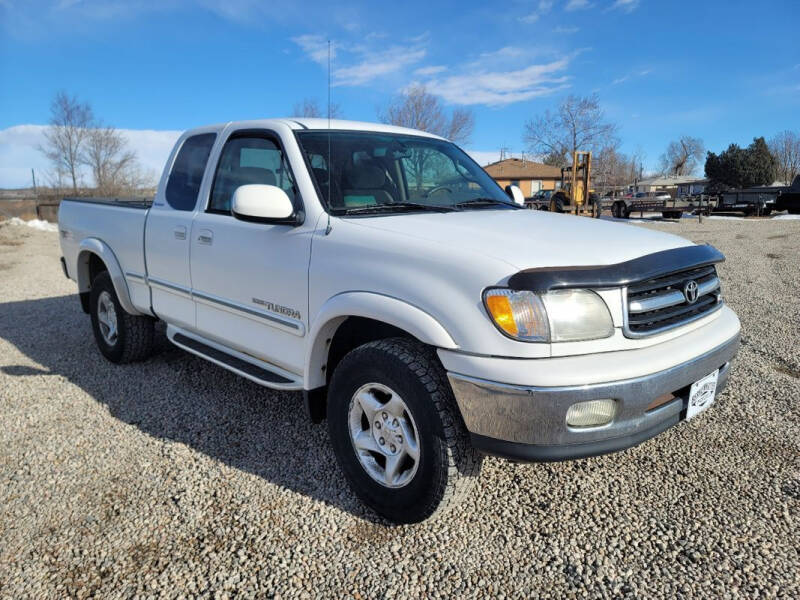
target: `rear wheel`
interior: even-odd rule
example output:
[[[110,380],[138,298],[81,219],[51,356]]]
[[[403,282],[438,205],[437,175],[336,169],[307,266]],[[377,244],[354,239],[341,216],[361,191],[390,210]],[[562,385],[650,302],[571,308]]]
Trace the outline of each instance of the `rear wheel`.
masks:
[[[120,304],[108,271],[103,271],[94,278],[90,293],[90,314],[95,340],[102,354],[110,361],[116,363],[125,363],[146,359],[152,354],[154,343],[154,319],[150,317],[133,315],[126,312]]]
[[[362,345],[349,353],[338,365],[332,377],[328,403],[328,419],[331,441],[339,463],[353,491],[374,511],[392,521],[400,523],[418,522],[444,512],[456,505],[472,488],[480,472],[482,456],[473,449],[444,372],[433,350],[413,340],[393,338]]]

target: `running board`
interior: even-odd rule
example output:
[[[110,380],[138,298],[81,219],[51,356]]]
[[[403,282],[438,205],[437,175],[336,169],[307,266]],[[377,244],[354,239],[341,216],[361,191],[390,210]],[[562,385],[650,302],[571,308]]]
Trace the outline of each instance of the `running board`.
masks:
[[[286,390],[303,390],[302,381],[296,378],[290,373],[278,367],[231,349],[225,348],[219,344],[191,337],[170,325],[167,330],[167,337],[175,345],[265,387]]]

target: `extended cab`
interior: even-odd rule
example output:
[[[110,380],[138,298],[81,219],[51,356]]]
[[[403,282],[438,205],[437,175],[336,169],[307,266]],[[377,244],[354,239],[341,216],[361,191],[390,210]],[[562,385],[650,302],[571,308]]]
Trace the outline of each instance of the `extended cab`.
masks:
[[[65,199],[60,207],[59,226],[65,273],[76,282],[101,353],[114,363],[145,359],[151,352],[156,319],[166,322],[168,339],[180,347],[269,388],[302,391],[307,412],[315,422],[327,417],[331,441],[344,476],[364,502],[392,521],[420,521],[455,504],[476,481],[485,452],[525,462],[575,459],[629,448],[704,410],[725,385],[739,342],[739,319],[723,302],[716,266],[724,258],[716,249],[667,234],[608,221],[519,209],[488,175],[456,145],[428,133],[383,125],[337,121],[281,119],[230,123],[188,131],[175,143],[152,201]]]

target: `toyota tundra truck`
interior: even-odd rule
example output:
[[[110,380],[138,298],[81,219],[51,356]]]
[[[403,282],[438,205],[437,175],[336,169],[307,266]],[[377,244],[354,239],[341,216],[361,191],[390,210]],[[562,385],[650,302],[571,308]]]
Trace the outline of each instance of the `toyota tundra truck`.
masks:
[[[717,249],[668,234],[609,221],[520,209],[518,188],[505,193],[464,151],[445,139],[424,132],[384,125],[344,121],[276,119],[229,123],[186,131],[171,151],[153,199],[64,199],[58,216],[63,270],[76,284],[101,354],[116,364],[150,357],[156,320],[165,322],[167,339],[179,347],[267,388],[297,391],[297,417],[325,420],[341,474],[364,503],[391,522],[417,522],[447,511],[474,488],[485,454],[531,462],[570,460],[614,452],[637,445],[706,410],[726,384],[739,343],[740,320],[723,301],[717,266],[725,258]]]

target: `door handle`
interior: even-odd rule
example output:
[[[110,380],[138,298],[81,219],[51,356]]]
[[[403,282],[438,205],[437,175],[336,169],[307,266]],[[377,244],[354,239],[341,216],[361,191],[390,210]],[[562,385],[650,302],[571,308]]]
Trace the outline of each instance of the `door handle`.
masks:
[[[213,232],[207,229],[203,229],[198,232],[197,240],[199,244],[210,245],[213,243]]]
[[[180,226],[175,228],[174,227],[173,233],[175,238],[181,240],[185,240],[186,236],[187,230],[185,226]]]

